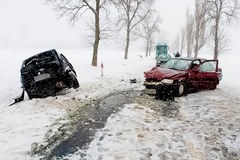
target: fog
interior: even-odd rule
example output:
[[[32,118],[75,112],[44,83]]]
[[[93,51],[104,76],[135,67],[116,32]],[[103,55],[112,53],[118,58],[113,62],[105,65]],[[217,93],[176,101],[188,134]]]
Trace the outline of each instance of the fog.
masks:
[[[51,9],[51,7],[46,5],[40,0],[8,0],[6,1],[0,0],[0,19],[1,23],[0,30],[0,48],[8,49],[13,48],[21,49],[24,48],[52,48],[56,47],[69,48],[77,48],[79,44],[80,38],[78,28],[72,26],[64,19],[59,19],[55,11]]]
[[[81,26],[84,26],[84,21],[80,19],[79,21],[83,25],[71,25],[66,18],[59,18],[57,14],[50,5],[46,5],[43,0],[0,0],[0,49],[48,49],[52,48],[71,49],[79,49],[86,48],[86,30]],[[157,41],[166,41],[171,42],[176,35],[180,31],[180,27],[185,24],[186,10],[188,7],[192,12],[194,8],[194,0],[186,0],[182,1],[176,0],[156,0],[155,7],[161,17],[162,21],[160,28],[161,28],[161,35]],[[237,37],[235,35],[240,32],[238,28],[239,24],[235,25],[231,31],[232,38],[231,42],[236,41]],[[101,47],[105,48],[109,47],[109,43],[102,43]],[[132,43],[131,48],[138,47],[140,46]]]

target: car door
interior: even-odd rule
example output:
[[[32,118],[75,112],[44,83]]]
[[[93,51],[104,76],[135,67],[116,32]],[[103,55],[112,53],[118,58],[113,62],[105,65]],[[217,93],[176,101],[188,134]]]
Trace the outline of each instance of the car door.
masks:
[[[60,54],[61,57],[64,63],[65,67],[70,67],[70,68],[75,74],[76,76],[76,73],[72,65],[63,54]]]
[[[218,84],[218,76],[217,72],[218,64],[218,60],[207,60],[203,62],[199,65],[199,66],[196,71],[193,72],[196,73],[192,75],[196,76],[194,78],[197,82],[198,89],[215,89]]]
[[[198,59],[194,60],[189,66],[188,73],[188,87],[191,88],[198,88],[199,84],[199,76],[198,72],[199,73],[201,61]]]
[[[195,83],[195,86],[199,89],[214,89],[218,83],[218,73],[217,75],[218,61],[216,60],[207,60],[203,62],[194,70],[193,69],[193,73],[191,78],[194,79]]]

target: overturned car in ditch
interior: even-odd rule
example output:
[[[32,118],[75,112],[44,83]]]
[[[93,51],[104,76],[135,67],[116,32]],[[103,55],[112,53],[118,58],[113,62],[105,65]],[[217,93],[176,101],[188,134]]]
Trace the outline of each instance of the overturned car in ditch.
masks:
[[[194,58],[173,58],[161,66],[152,68],[150,71],[144,72],[145,80],[144,84],[145,88],[144,93],[152,95],[161,96],[165,95],[174,97],[181,96],[186,93],[190,91],[195,91],[203,89],[208,89],[212,90],[216,88],[222,78],[222,69],[218,67],[218,60],[210,60]]]
[[[65,88],[73,88],[75,89],[79,87],[79,83],[77,79],[77,75],[72,65],[63,54],[58,53],[55,49],[53,49],[35,55],[24,60],[22,64],[21,71],[21,81],[23,90],[27,92],[29,99],[36,98],[41,98],[49,96],[54,96],[60,91]]]

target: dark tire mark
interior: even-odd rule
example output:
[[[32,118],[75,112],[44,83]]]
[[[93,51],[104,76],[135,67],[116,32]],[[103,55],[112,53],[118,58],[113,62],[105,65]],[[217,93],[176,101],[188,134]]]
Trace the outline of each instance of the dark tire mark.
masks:
[[[92,104],[88,105],[78,113],[78,121],[76,125],[77,129],[71,136],[64,140],[57,146],[53,149],[49,155],[49,156],[45,157],[45,159],[50,159],[62,157],[67,155],[72,154],[78,150],[78,149],[82,149],[86,148],[89,143],[94,139],[94,136],[98,129],[100,129],[104,127],[107,120],[109,116],[113,113],[117,112],[122,108],[124,104],[131,103],[131,97],[141,93],[134,91],[131,92],[124,92],[113,94],[101,99],[96,102]]]

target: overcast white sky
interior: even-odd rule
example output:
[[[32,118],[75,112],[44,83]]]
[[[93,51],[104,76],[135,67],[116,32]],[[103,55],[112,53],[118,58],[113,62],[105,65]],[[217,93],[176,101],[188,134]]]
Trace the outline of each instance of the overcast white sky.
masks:
[[[188,7],[191,13],[194,9],[194,1],[196,0],[156,0],[157,4],[156,7],[160,9],[158,11],[162,19],[161,29],[164,33],[166,30],[168,37],[169,35],[169,40],[173,39],[180,30],[180,27],[184,25],[185,23],[186,11]]]
[[[65,19],[59,19],[55,12],[48,6],[44,5],[42,0],[0,0],[0,48],[55,48],[59,47],[66,48],[77,47],[80,39],[79,33],[77,29],[68,24]]]
[[[64,19],[59,19],[55,11],[51,9],[51,7],[44,4],[42,0],[0,0],[0,48],[5,49],[21,49],[25,48],[29,49],[40,48],[45,49],[50,48],[73,49],[81,49],[82,45],[83,39],[81,32],[81,28],[78,26],[72,26]],[[185,19],[186,9],[189,7],[192,11],[194,7],[194,0],[156,0],[156,7],[162,19],[161,30],[166,33],[167,39],[171,41],[174,37],[179,31],[181,26],[185,24]]]

